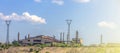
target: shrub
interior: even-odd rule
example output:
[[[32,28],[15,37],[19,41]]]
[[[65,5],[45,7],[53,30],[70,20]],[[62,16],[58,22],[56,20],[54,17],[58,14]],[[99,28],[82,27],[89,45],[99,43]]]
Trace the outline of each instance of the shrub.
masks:
[[[14,40],[12,43],[13,46],[19,46],[21,45],[17,42],[19,41]]]
[[[48,53],[50,52],[46,52],[44,53]]]
[[[2,50],[1,46],[0,48],[0,52]]]
[[[35,53],[39,53],[39,51],[35,50]]]
[[[7,49],[11,46],[4,44],[0,46],[2,47],[0,48]]]
[[[30,48],[29,52],[33,52],[33,50],[34,49]]]

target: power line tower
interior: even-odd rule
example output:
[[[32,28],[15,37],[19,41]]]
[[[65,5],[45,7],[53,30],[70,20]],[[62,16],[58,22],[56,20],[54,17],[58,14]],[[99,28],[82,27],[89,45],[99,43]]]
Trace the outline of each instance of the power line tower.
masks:
[[[66,21],[68,25],[68,29],[67,38],[67,44],[71,43],[70,42],[70,25],[72,21],[73,20],[68,20],[70,19],[66,20]]]
[[[11,20],[6,20],[5,23],[6,21],[7,28],[7,32],[6,43],[8,46],[9,42],[9,26],[11,22]]]

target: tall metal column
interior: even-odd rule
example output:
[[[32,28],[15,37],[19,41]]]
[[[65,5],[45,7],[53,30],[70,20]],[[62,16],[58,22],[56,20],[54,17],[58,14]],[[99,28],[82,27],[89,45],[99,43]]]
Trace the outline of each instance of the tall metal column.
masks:
[[[67,40],[67,44],[71,43],[70,42],[70,25],[72,21],[73,20],[66,20],[68,25],[68,29]]]
[[[9,27],[11,20],[6,20],[7,29],[7,33],[6,42],[7,46],[9,43]]]

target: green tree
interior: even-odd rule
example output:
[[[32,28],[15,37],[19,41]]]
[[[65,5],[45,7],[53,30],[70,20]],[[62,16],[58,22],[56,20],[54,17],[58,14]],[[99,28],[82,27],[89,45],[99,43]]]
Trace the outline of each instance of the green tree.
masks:
[[[17,42],[19,41],[14,40],[12,43],[13,46],[19,46],[21,45]]]

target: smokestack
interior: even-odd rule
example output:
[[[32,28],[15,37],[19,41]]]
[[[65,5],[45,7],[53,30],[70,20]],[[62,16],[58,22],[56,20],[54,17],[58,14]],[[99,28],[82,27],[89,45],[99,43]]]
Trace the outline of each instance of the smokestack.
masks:
[[[18,31],[18,43],[20,40],[20,33]]]
[[[60,41],[62,41],[62,31],[60,34]]]
[[[28,40],[30,38],[30,34],[28,34]]]
[[[78,43],[78,31],[76,31],[76,43]]]
[[[27,39],[26,35],[25,38],[26,39]]]
[[[55,39],[55,35],[53,35],[54,40]]]
[[[56,42],[55,35],[53,35],[53,41]]]
[[[63,44],[64,42],[64,31],[63,33]]]

